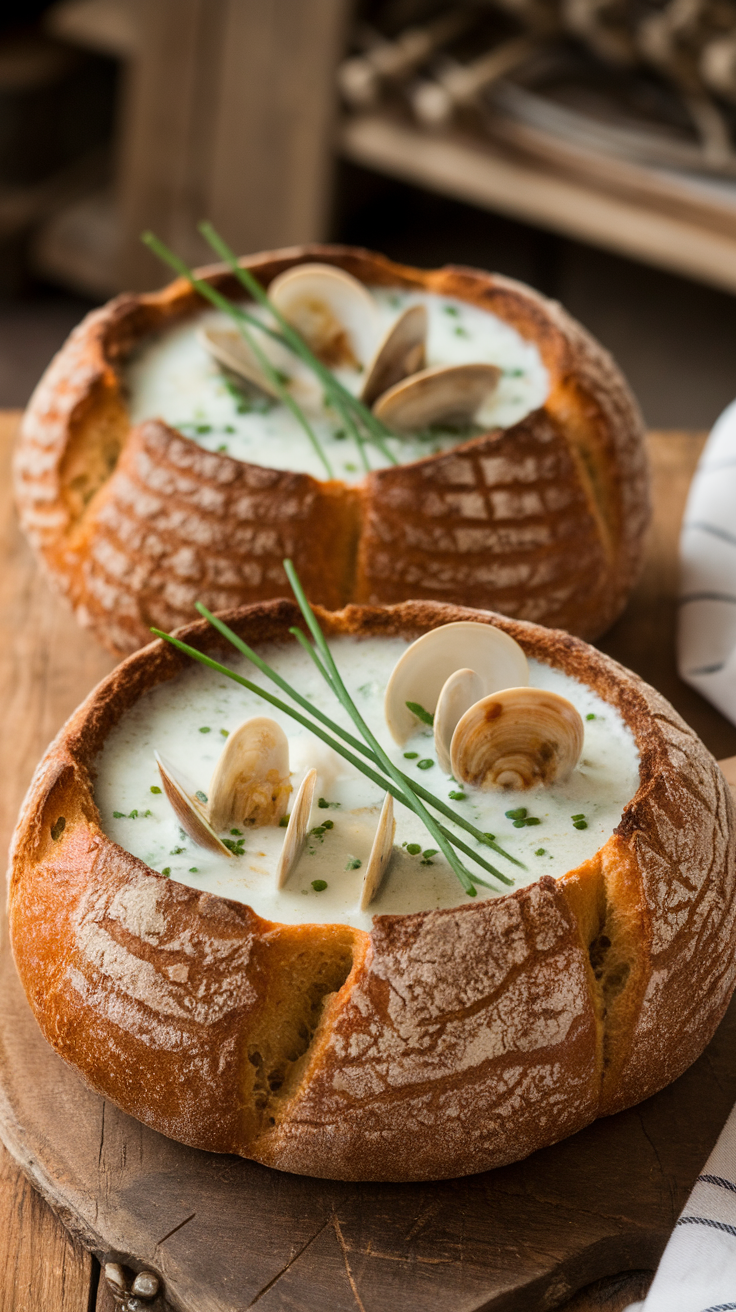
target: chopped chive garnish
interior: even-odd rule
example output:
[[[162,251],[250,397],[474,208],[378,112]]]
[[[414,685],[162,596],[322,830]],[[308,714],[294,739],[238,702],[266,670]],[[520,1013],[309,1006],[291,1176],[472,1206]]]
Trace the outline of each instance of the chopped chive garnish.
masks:
[[[113,811],[113,818],[126,818],[124,813],[117,811]]]
[[[198,873],[198,868],[196,867],[190,867],[189,869],[189,873]]]
[[[162,793],[162,788],[156,785],[152,785],[150,788],[150,793],[158,795]]]
[[[434,713],[428,712],[420,703],[407,701],[405,704],[408,710],[418,719],[423,723],[431,727],[434,725]]]
[[[404,759],[410,760],[414,760],[418,758],[419,754],[418,752],[413,752],[412,751],[403,753]]]
[[[429,758],[424,758],[424,759],[417,761],[417,768],[424,771],[429,769],[433,767],[435,763],[433,759]]]
[[[203,726],[199,728],[199,732],[202,734],[206,734],[211,732],[211,728],[208,726]]]

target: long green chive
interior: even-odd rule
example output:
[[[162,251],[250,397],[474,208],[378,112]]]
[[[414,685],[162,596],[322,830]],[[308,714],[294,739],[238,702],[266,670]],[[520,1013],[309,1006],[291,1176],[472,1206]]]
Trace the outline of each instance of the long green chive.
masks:
[[[211,247],[228,265],[236,278],[252,297],[269,310],[280,327],[285,341],[319,377],[327,389],[333,402],[355,433],[354,426],[348,416],[352,410],[365,425],[375,443],[390,462],[395,465],[399,463],[384,442],[390,431],[358,398],[353,395],[311,351],[300,335],[279,312],[251,271],[239,263],[235,254],[216,231],[209,221],[198,224],[200,232]]]
[[[385,752],[356,707],[343,682],[325,638],[302,588],[292,562],[287,559],[282,563],[302,614],[330,676],[329,683],[362,736],[378,758],[382,768],[397,785],[404,788],[413,803],[411,807],[434,838],[469,896],[477,896],[471,875],[457,857],[450,842],[445,838],[436,821],[429,813],[421,800],[408,784],[404,784],[401,774]]]
[[[306,434],[323,466],[329,479],[334,479],[334,472],[317,436],[308,420],[299,406],[283,385],[280,377],[246,326],[246,319],[229,301],[202,279],[198,279],[190,268],[150,231],[142,234],[142,240],[158,257],[175,271],[187,279],[195,290],[231,317],[257,360],[265,376],[283,404],[289,409]]]
[[[385,779],[346,749],[342,743],[327,733],[317,724],[258,685],[253,683],[226,666],[164,631],[152,628],[152,633],[202,664],[231,679],[295,720],[323,741],[384,791],[390,792],[394,798],[411,809],[415,809],[404,791],[390,780]],[[493,866],[455,835],[442,826],[441,830],[446,839],[472,858],[479,865],[504,884],[512,885],[513,881]],[[472,874],[473,882],[488,887],[492,887],[478,875]],[[296,699],[296,694],[286,686],[289,695]],[[337,730],[337,726],[330,726]]]
[[[255,665],[263,674],[311,715],[321,721],[328,729],[337,734],[355,750],[360,752],[376,765],[380,765],[379,760],[368,746],[331,719],[293,688],[222,620],[213,614],[201,603],[197,601],[195,609],[243,655]],[[480,843],[491,848],[506,859],[523,869],[527,868],[524,863],[507,852],[495,840],[493,836],[480,830],[469,821],[427,790],[414,778],[400,772],[403,783],[409,787],[431,806],[467,832]],[[295,636],[324,675],[324,668],[321,664],[314,649],[300,630],[293,628],[289,631]],[[405,757],[417,759],[419,753],[404,753]]]

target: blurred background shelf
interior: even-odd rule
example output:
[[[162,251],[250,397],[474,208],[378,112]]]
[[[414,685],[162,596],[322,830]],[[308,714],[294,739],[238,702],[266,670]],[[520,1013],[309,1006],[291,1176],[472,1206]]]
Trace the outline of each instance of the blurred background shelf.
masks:
[[[384,112],[350,116],[342,121],[338,131],[339,149],[348,160],[425,188],[556,232],[731,291],[736,291],[736,204],[733,215],[731,236],[717,230],[718,220],[723,221],[723,206],[699,223],[665,210],[675,208],[672,198],[663,197],[660,204],[636,201],[570,178],[509,150],[504,152],[460,134],[431,135]]]

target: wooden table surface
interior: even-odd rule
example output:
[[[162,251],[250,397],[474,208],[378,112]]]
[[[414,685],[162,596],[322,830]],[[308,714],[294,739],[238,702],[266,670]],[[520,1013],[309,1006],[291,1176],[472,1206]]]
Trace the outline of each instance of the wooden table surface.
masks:
[[[112,668],[115,661],[80,632],[63,603],[53,596],[20,535],[13,512],[9,473],[10,452],[18,414],[0,411],[0,526],[3,566],[0,583],[2,589],[0,679],[6,740],[4,745],[5,785],[0,796],[0,843],[6,847],[24,791],[45,746],[81,699]],[[677,678],[674,657],[677,579],[676,551],[678,531],[688,484],[704,439],[701,433],[669,432],[649,436],[654,478],[655,516],[644,574],[625,614],[599,644],[602,649],[629,666],[663,692],[719,758],[736,755],[736,728]],[[94,1258],[73,1241],[46,1203],[38,1196],[5,1151],[0,1146],[0,1312],[112,1312],[113,1304]],[[627,1273],[580,1292],[567,1306],[566,1312],[619,1312],[630,1300],[643,1295],[651,1278],[651,1272]]]

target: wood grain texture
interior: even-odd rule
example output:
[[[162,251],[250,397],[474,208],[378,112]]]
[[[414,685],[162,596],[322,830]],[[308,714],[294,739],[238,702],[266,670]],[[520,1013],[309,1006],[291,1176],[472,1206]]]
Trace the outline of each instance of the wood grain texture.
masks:
[[[19,1036],[9,1068],[16,1087],[31,1099],[32,1113],[13,1149],[87,1242],[147,1261],[175,1290],[174,1306],[199,1312],[296,1307],[375,1312],[390,1308],[525,1310],[560,1307],[575,1294],[567,1312],[617,1312],[642,1292],[680,1207],[736,1095],[736,1011],[733,1007],[711,1046],[695,1066],[656,1098],[514,1166],[469,1180],[406,1186],[324,1184],[185,1149],[153,1134],[89,1093],[43,1043],[31,1021]],[[6,840],[33,766],[63,719],[113,662],[84,636],[38,574],[13,523],[5,478],[0,481],[0,548],[4,554],[0,688],[5,696],[6,786],[0,798],[0,825]],[[675,607],[674,549],[685,490],[702,441],[691,434],[662,434],[652,439],[657,513],[647,569],[628,612],[600,646],[651,679],[722,756],[736,754],[736,730],[675,678],[671,647]],[[6,1159],[0,1178],[0,1308],[9,1312],[87,1312],[93,1281],[90,1261]],[[8,982],[14,979],[5,951],[0,1028],[7,1017]],[[15,419],[0,418],[0,444],[5,461]],[[97,1312],[112,1312],[103,1284],[97,1294]]]

